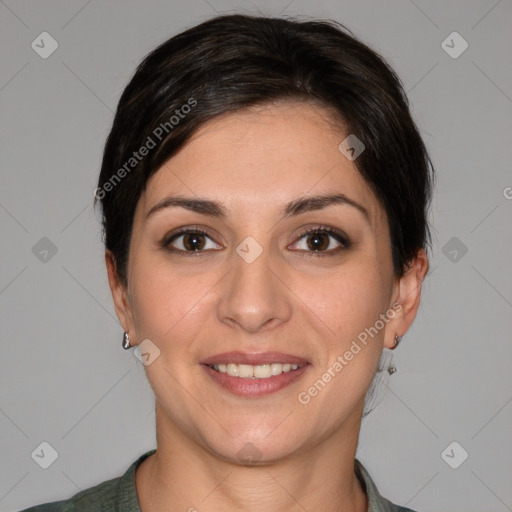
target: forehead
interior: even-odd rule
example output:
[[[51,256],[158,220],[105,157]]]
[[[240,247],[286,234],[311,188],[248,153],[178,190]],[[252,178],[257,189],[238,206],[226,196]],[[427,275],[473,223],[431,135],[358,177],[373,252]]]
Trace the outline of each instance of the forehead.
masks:
[[[224,203],[229,210],[265,207],[265,212],[270,214],[286,203],[298,197],[337,192],[342,193],[363,204],[369,212],[372,225],[383,216],[377,200],[355,166],[338,148],[347,135],[339,123],[335,124],[333,119],[326,110],[314,104],[293,102],[282,102],[252,108],[221,116],[202,125],[186,145],[151,177],[138,207],[143,215],[156,203],[170,194],[205,197]]]

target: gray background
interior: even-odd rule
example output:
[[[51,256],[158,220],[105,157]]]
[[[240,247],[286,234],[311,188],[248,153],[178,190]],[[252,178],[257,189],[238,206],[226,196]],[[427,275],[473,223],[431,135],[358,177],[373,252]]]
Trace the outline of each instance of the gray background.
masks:
[[[122,330],[116,318],[106,278],[98,217],[91,206],[103,148],[119,95],[144,55],[170,36],[218,13],[231,11],[335,18],[388,58],[402,79],[439,176],[432,212],[434,252],[418,318],[393,357],[398,371],[381,386],[381,404],[363,423],[358,456],[369,469],[384,497],[421,511],[512,511],[512,455],[511,316],[512,299],[511,246],[512,176],[510,172],[512,113],[512,0],[450,1],[390,0],[381,1],[299,0],[236,2],[226,0],[162,1],[0,1],[1,73],[1,187],[0,191],[1,253],[0,295],[2,336],[0,424],[1,432],[0,510],[12,511],[47,501],[62,499],[108,478],[119,476],[137,456],[155,446],[153,396],[139,360],[121,349]],[[40,468],[30,455],[45,440],[60,456],[47,470]],[[60,45],[51,56],[43,60],[30,46],[46,30]],[[455,470],[440,455],[454,440],[469,453],[468,459]],[[459,58],[452,58],[440,44],[455,30],[470,44]],[[461,458],[461,447],[448,452],[452,462]],[[47,244],[50,239],[58,252],[41,253]],[[460,50],[460,40],[446,43]]]

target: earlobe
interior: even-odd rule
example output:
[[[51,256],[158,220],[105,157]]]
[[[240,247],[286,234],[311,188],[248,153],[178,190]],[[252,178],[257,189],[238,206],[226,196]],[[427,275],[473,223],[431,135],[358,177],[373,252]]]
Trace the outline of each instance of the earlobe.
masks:
[[[393,303],[399,305],[396,315],[388,325],[386,331],[384,346],[389,349],[393,349],[397,347],[403,337],[410,327],[418,311],[420,302],[421,295],[422,283],[429,267],[428,259],[425,249],[420,249],[415,257],[411,262],[406,272],[398,281],[394,298]]]

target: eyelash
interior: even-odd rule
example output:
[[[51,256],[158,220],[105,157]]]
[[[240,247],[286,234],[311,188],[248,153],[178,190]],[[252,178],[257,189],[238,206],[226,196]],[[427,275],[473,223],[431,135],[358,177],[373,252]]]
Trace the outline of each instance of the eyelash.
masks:
[[[324,234],[332,237],[342,245],[340,247],[326,251],[299,251],[304,252],[310,256],[317,257],[330,256],[347,249],[351,248],[351,243],[347,236],[342,232],[326,226],[314,226],[316,227],[304,229],[297,237],[297,242],[309,234]],[[174,254],[185,257],[196,257],[204,253],[210,252],[212,250],[186,251],[179,249],[171,248],[170,244],[181,236],[188,234],[198,234],[203,235],[213,240],[210,234],[206,231],[198,227],[180,229],[180,231],[166,235],[159,245],[164,249]]]

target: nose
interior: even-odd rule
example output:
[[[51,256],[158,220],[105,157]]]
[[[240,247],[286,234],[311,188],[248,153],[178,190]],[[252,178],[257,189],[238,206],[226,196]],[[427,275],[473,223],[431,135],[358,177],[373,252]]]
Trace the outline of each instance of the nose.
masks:
[[[231,270],[222,281],[222,286],[217,308],[218,317],[221,322],[248,332],[254,333],[270,329],[288,321],[292,313],[291,292],[287,287],[283,267],[272,261],[272,256],[269,250],[263,249],[262,253],[252,262],[247,261],[235,252],[233,256],[233,266]]]

